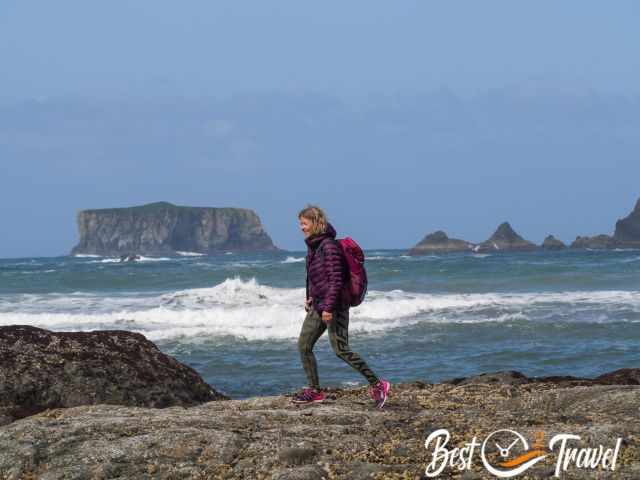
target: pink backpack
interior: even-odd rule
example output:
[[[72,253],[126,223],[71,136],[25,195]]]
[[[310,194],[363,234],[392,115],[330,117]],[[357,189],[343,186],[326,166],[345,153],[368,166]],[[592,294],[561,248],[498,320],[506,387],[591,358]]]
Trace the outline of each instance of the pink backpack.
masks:
[[[342,249],[349,272],[349,280],[347,283],[348,289],[345,288],[350,306],[357,306],[362,303],[366,295],[368,282],[366,270],[364,266],[365,257],[361,247],[350,237],[336,240]]]

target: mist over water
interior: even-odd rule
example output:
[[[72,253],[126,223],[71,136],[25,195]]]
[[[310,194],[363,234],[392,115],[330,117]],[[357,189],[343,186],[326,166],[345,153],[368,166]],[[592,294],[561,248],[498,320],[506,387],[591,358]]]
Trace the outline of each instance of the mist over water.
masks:
[[[640,251],[578,251],[499,254],[456,254],[440,256],[410,257],[397,250],[366,251],[370,285],[366,302],[351,310],[350,342],[378,374],[394,381],[426,380],[431,381],[495,370],[516,369],[528,375],[568,374],[590,377],[617,368],[635,365],[640,359]],[[120,263],[118,259],[93,256],[9,259],[0,260],[0,325],[26,324],[58,331],[108,329],[122,329],[142,333],[167,353],[194,367],[209,383],[234,397],[280,393],[306,384],[297,351],[297,338],[304,315],[304,252],[288,252],[204,256],[183,252],[177,257],[143,257],[139,263]],[[363,379],[333,355],[325,336],[316,345],[321,381],[325,385],[363,384]]]

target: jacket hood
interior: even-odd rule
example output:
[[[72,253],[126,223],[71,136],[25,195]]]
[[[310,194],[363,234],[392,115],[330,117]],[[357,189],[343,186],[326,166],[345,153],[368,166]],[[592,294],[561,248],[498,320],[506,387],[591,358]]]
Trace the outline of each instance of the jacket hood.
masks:
[[[305,239],[305,242],[309,248],[314,249],[326,238],[331,238],[335,239],[337,234],[333,226],[329,223],[327,223],[327,227],[325,233],[316,234],[312,235]]]

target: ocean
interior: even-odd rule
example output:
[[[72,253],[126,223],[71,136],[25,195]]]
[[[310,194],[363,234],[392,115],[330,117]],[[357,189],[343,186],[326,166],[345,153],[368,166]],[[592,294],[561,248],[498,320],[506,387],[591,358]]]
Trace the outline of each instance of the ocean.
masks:
[[[578,251],[484,254],[469,253],[410,257],[400,250],[366,251],[370,287],[364,304],[351,310],[350,343],[378,375],[396,383],[417,380],[432,382],[496,370],[518,370],[530,376],[547,375],[593,376],[615,369],[640,365],[640,250]],[[304,315],[304,252],[234,253],[208,256],[184,252],[176,257],[144,257],[137,263],[119,263],[119,259],[90,256],[42,258],[0,259],[0,325],[25,324],[57,331],[116,329],[139,332],[158,345],[161,350],[196,369],[213,387],[235,398],[282,393],[297,389],[306,384],[297,349],[297,338]],[[322,386],[363,386],[365,380],[333,354],[325,333],[315,346]]]

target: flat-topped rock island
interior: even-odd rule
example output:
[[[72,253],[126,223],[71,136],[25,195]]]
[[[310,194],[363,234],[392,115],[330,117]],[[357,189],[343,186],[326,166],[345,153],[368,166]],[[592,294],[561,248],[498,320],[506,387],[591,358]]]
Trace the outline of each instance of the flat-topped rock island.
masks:
[[[79,211],[77,218],[80,241],[72,250],[71,255],[86,254],[107,256],[136,255],[160,255],[173,254],[181,251],[208,254],[232,251],[266,251],[277,250],[256,213],[250,209],[195,207],[177,206],[167,202],[159,202],[145,205],[125,208],[111,208]]]

